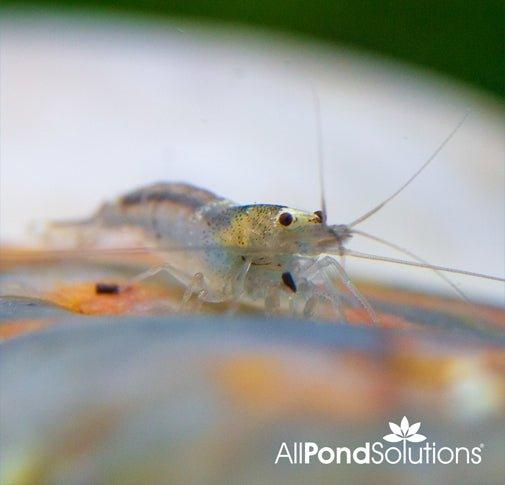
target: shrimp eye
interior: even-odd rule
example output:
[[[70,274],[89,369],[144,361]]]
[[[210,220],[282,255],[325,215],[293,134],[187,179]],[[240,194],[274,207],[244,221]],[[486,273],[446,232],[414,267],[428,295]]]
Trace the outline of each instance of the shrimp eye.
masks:
[[[293,221],[293,216],[289,213],[285,212],[280,214],[279,219],[278,219],[280,224],[284,226],[289,226]]]
[[[321,210],[318,210],[314,212],[314,214],[319,220],[318,222],[322,223],[323,221],[323,214]]]

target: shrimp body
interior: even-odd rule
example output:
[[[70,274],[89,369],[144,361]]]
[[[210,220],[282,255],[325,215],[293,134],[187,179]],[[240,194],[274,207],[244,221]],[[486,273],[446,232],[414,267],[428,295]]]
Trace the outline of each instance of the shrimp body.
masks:
[[[136,190],[105,204],[90,218],[84,221],[56,224],[52,227],[64,227],[77,233],[76,241],[83,240],[78,230],[83,230],[86,234],[112,231],[117,234],[141,234],[143,243],[149,248],[161,254],[165,263],[135,278],[139,280],[163,270],[167,271],[186,288],[183,304],[196,294],[199,302],[249,302],[263,299],[267,313],[277,313],[281,308],[281,294],[287,295],[292,311],[300,308],[305,316],[312,316],[321,299],[331,302],[343,321],[342,302],[350,296],[366,309],[373,322],[378,321],[374,310],[353,284],[344,269],[337,260],[338,256],[348,256],[430,269],[443,279],[467,302],[466,296],[440,272],[450,272],[504,282],[503,278],[429,264],[421,258],[407,250],[354,227],[383,207],[398,191],[373,209],[350,224],[327,225],[324,210],[312,213],[279,205],[260,204],[240,205],[202,189],[183,183],[159,183]],[[367,237],[405,254],[415,261],[402,260],[349,250],[344,245],[353,234]]]
[[[104,229],[141,230],[147,241],[163,254],[166,261],[165,269],[203,301],[216,302],[235,300],[245,297],[253,300],[274,295],[274,301],[281,290],[291,295],[298,291],[298,281],[302,281],[304,268],[311,266],[324,249],[337,247],[341,242],[333,227],[324,224],[320,213],[310,213],[278,205],[259,204],[251,205],[239,205],[205,190],[181,183],[157,183],[129,193],[110,203],[105,204],[85,224]]]
[[[166,270],[186,287],[183,303],[196,293],[200,301],[217,302],[264,298],[266,311],[278,309],[281,291],[288,292],[292,304],[294,294],[305,298],[304,315],[311,315],[314,301],[322,297],[329,299],[336,307],[341,318],[346,320],[339,307],[344,296],[340,291],[341,284],[367,311],[373,322],[377,322],[377,316],[370,305],[353,284],[336,257],[345,256],[430,269],[448,284],[465,301],[469,301],[462,291],[442,273],[449,272],[503,282],[505,278],[430,264],[410,251],[386,240],[354,228],[378,212],[411,184],[430,164],[463,124],[467,116],[468,111],[434,152],[410,178],[388,197],[367,212],[348,224],[327,225],[323,178],[322,145],[318,97],[314,90],[317,125],[319,165],[322,210],[311,213],[279,205],[260,204],[240,205],[205,190],[184,183],[159,183],[138,189],[102,206],[92,218],[74,223],[56,224],[52,226],[84,230],[86,234],[96,230],[117,231],[121,234],[140,234],[144,243],[163,255],[166,263],[160,268]],[[365,237],[406,255],[410,260],[393,258],[346,249],[345,242],[354,235]],[[87,238],[77,231],[73,238],[78,243]],[[158,273],[158,269],[148,271],[143,277]]]

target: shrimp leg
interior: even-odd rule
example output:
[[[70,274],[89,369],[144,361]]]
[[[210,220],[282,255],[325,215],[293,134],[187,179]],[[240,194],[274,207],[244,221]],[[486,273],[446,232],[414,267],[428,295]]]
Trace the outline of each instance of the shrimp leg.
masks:
[[[203,302],[203,300],[207,294],[207,290],[202,273],[196,273],[192,278],[185,290],[181,304],[181,311],[189,301],[194,292],[198,294],[198,309]],[[166,263],[165,264],[153,267],[139,274],[131,279],[128,286],[152,277],[163,271],[165,271],[174,278],[180,281],[177,270]]]
[[[231,297],[230,302],[230,306],[228,310],[228,314],[233,314],[237,310],[240,298],[244,291],[245,285],[245,280],[251,266],[251,260],[246,259],[243,265],[242,264],[237,272],[232,272],[228,281],[228,283],[225,287],[224,292],[225,295],[229,286]]]
[[[321,272],[325,281],[332,285],[333,293],[338,294],[338,287],[332,280],[333,277],[338,278],[366,310],[374,324],[378,322],[378,318],[375,312],[363,295],[359,291],[352,282],[344,269],[332,256],[322,254],[317,260],[312,267],[307,269],[312,273]]]
[[[163,271],[167,272],[173,278],[180,282],[183,282],[185,278],[183,274],[174,267],[167,263],[153,267],[131,278],[127,287],[133,284],[138,283],[154,276]]]
[[[237,301],[243,293],[245,285],[245,280],[251,266],[251,260],[245,259],[244,263],[240,265],[229,273],[226,284],[223,290],[223,294],[230,295],[231,299],[231,303]]]
[[[131,286],[133,284],[138,283],[145,280],[146,279],[150,278],[163,271],[170,271],[164,265],[160,265],[149,269],[137,275],[130,279],[128,284],[127,287]]]
[[[317,260],[302,271],[302,279],[303,283],[299,286],[305,289],[304,293],[310,295],[306,301],[303,310],[304,317],[309,318],[314,317],[318,304],[324,301],[329,301],[335,310],[341,322],[347,322],[343,309],[343,299],[339,290],[324,267],[320,260]],[[326,291],[322,291],[315,285],[308,280],[319,273],[322,277],[324,282],[324,287]]]
[[[337,276],[351,293],[358,300],[368,313],[372,321],[372,323],[377,324],[378,320],[377,314],[365,298],[352,282],[349,276],[340,264],[333,258],[330,256],[326,255],[321,257],[320,262],[322,269],[330,274],[330,276]]]
[[[197,272],[192,278],[189,284],[186,288],[181,304],[181,310],[184,309],[194,293],[197,295],[197,299],[196,310],[199,310],[205,298],[208,294],[208,289],[203,275],[201,272]]]
[[[315,317],[318,305],[323,302],[328,301],[328,296],[324,293],[319,291],[315,291],[307,300],[303,308],[303,312],[302,313],[305,318],[313,318]],[[338,308],[334,305],[342,321],[345,321],[339,306]],[[332,300],[331,302],[333,305],[334,303]]]
[[[217,300],[213,300],[203,273],[199,272],[194,275],[191,280],[185,291],[182,302],[182,309],[189,301],[193,294],[197,294],[197,309],[200,308],[204,301],[228,301],[232,306],[231,312],[236,304],[237,304],[244,290],[245,282],[246,277],[251,265],[251,261],[246,259],[237,269],[231,270],[227,283],[223,289],[223,296]]]
[[[168,264],[166,262],[165,264],[153,267],[141,273],[130,279],[129,283],[125,287],[130,288],[133,284],[138,283],[154,276],[163,271],[165,271],[176,280],[181,281],[181,277],[178,277],[179,272]],[[193,277],[190,283],[186,288],[181,305],[181,309],[184,307],[191,297],[193,293],[198,292],[199,300],[199,307],[201,304],[203,299],[207,293],[205,288],[203,287],[204,283],[203,276],[201,273],[196,273]]]

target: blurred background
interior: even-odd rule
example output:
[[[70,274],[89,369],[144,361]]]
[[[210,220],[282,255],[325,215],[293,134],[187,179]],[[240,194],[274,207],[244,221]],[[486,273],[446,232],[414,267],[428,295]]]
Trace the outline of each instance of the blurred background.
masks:
[[[432,153],[468,110],[469,118],[432,165],[404,193],[361,227],[420,254],[434,263],[498,275],[504,275],[505,203],[504,19],[502,1],[435,0],[331,1],[117,1],[21,2],[2,1],[0,11],[0,244],[34,245],[33,228],[49,220],[86,217],[104,201],[143,184],[179,179],[214,191],[241,203],[280,203],[308,210],[320,209],[312,85],[320,97],[329,218],[332,223],[350,222],[396,190]],[[391,328],[306,321],[201,315],[145,316],[142,299],[136,316],[103,311],[129,295],[96,295],[93,284],[88,286],[98,307],[73,306],[69,287],[48,301],[10,297],[0,299],[0,480],[5,484],[158,483],[476,483],[503,484],[505,407],[503,309],[487,309],[490,320],[483,323],[467,308],[444,300],[430,306],[428,297],[393,292],[404,312]],[[480,446],[484,459],[482,466],[273,466],[281,441],[316,441],[322,445],[355,447],[379,439],[404,416],[423,423],[420,431],[439,446]],[[388,285],[446,293],[430,273],[369,262],[348,261],[352,275]],[[468,295],[503,306],[504,285],[467,278],[453,278]],[[45,275],[43,265],[20,265],[30,284]],[[388,250],[354,239],[350,247],[388,255]],[[78,280],[93,278],[79,266]],[[15,266],[0,275],[17,275]]]
[[[160,180],[181,180],[203,187],[242,203],[280,203],[308,210],[319,209],[314,107],[310,88],[313,84],[320,97],[329,217],[332,223],[348,223],[393,192],[426,160],[468,109],[469,119],[425,174],[362,228],[418,252],[433,263],[498,275],[504,272],[505,219],[504,194],[503,13],[502,2],[370,1],[258,2],[185,2],[59,2],[59,8],[48,2],[2,2],[0,74],[1,241],[30,244],[29,225],[55,219],[86,217],[101,203],[135,187]],[[353,261],[351,271],[359,277],[447,292],[430,273],[383,264]],[[462,289],[487,301],[503,302],[503,285],[456,277]],[[390,251],[354,239],[351,247],[391,255]]]

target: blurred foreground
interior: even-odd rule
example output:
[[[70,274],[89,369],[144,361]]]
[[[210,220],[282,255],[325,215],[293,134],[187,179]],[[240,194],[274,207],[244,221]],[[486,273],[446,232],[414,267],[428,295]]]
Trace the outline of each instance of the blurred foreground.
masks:
[[[94,265],[87,262],[35,261],[25,254],[16,261],[12,252],[9,264],[3,264],[2,294],[11,293],[0,302],[1,360],[1,482],[6,484],[79,483],[333,483],[337,480],[352,483],[501,483],[505,472],[503,457],[505,450],[505,311],[495,308],[479,307],[484,322],[470,315],[467,306],[450,300],[375,287],[362,287],[380,313],[385,329],[359,324],[365,317],[356,313],[349,324],[248,316],[242,308],[236,316],[209,316],[210,307],[201,315],[176,315],[180,294],[166,281],[156,279],[119,294],[96,294],[95,281],[118,282],[134,271],[134,261]],[[399,423],[402,417],[422,424],[421,433],[439,446],[481,448],[482,464],[416,465],[290,465],[286,460],[273,464],[282,442],[312,441],[324,445],[355,447],[379,440],[389,432],[388,421]]]

